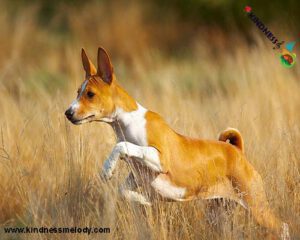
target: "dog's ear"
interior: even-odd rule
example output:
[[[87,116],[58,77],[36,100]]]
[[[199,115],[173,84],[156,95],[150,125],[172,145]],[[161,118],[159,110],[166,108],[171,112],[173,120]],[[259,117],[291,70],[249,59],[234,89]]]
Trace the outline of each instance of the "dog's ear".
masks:
[[[102,80],[108,84],[111,84],[113,79],[113,68],[108,55],[105,50],[101,47],[99,47],[98,50],[98,58],[97,56],[98,62],[98,70],[97,74],[102,78]]]
[[[88,77],[96,74],[97,72],[95,67],[91,61],[89,59],[86,54],[84,49],[82,48],[81,56],[82,58],[83,67],[86,73],[87,78]]]

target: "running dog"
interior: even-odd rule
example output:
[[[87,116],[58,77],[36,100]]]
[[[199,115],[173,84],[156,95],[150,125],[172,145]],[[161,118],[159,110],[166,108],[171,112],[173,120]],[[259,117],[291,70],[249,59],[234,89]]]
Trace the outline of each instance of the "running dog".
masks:
[[[66,117],[75,125],[94,121],[105,122],[112,126],[117,137],[117,143],[103,166],[102,175],[106,180],[111,178],[120,158],[124,159],[131,167],[132,171],[120,188],[121,195],[130,201],[134,201],[149,206],[153,200],[159,198],[163,200],[180,201],[187,201],[197,199],[208,199],[223,198],[233,200],[250,210],[258,223],[272,231],[283,239],[290,239],[288,225],[276,217],[269,206],[263,186],[263,182],[261,176],[247,160],[243,152],[243,139],[238,130],[231,128],[227,129],[220,134],[218,141],[212,140],[193,139],[182,135],[172,130],[160,115],[143,107],[122,88],[117,82],[109,56],[103,48],[98,48],[98,61],[97,70],[82,48],[82,61],[86,76],[84,81],[78,91],[77,97],[65,113]],[[136,189],[142,186],[146,194],[141,194]]]

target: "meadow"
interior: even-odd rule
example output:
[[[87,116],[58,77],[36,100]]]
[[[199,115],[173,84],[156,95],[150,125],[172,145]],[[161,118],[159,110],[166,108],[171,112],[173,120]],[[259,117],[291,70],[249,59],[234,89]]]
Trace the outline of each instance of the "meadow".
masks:
[[[75,97],[77,89],[85,77],[80,56],[81,47],[85,48],[89,56],[95,63],[97,47],[102,46],[110,52],[118,81],[143,106],[161,114],[176,131],[188,136],[215,140],[219,132],[229,126],[238,128],[244,137],[246,156],[262,176],[269,201],[276,214],[290,224],[293,239],[300,239],[300,79],[299,62],[291,69],[284,68],[267,40],[255,28],[251,33],[255,40],[251,44],[238,34],[226,34],[218,28],[199,28],[193,39],[178,39],[189,43],[188,47],[176,48],[178,25],[171,21],[163,24],[145,21],[142,5],[130,4],[116,6],[112,4],[107,7],[100,2],[85,6],[80,9],[64,6],[47,25],[38,24],[38,6],[26,7],[12,16],[4,7],[0,9],[0,205],[0,239],[265,239],[266,230],[257,225],[250,214],[237,205],[228,216],[225,208],[220,210],[212,222],[205,218],[205,203],[201,201],[182,203],[169,203],[159,202],[150,207],[139,206],[122,200],[118,195],[118,185],[122,182],[129,170],[124,162],[109,183],[102,182],[99,175],[102,164],[114,146],[116,140],[111,127],[100,122],[76,126],[66,120],[64,112]],[[4,234],[3,227],[44,226],[77,226],[110,227],[110,234],[50,234]],[[68,23],[68,32],[62,27],[57,29],[57,23]],[[170,43],[168,54],[159,49]],[[222,219],[221,227],[216,227],[218,219]]]

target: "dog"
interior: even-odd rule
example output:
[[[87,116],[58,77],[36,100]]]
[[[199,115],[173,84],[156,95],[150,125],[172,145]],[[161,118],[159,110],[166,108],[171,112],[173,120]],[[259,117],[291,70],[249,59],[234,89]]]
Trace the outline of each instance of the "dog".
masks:
[[[209,140],[195,139],[184,136],[172,130],[160,115],[143,107],[122,88],[117,82],[110,59],[106,51],[101,46],[98,50],[97,69],[89,59],[83,48],[81,54],[83,66],[86,74],[85,79],[78,91],[77,97],[72,103],[65,113],[68,120],[77,125],[94,121],[105,122],[112,126],[117,137],[117,142],[110,155],[104,163],[101,175],[106,180],[110,179],[120,159],[124,159],[131,167],[132,171],[120,187],[120,193],[128,200],[146,205],[150,205],[157,198],[168,201],[187,201],[197,199],[212,199],[223,198],[235,201],[251,211],[254,217],[259,224],[267,228],[282,239],[290,239],[288,226],[273,214],[266,197],[261,176],[247,160],[245,156],[243,138],[237,129],[229,128],[220,133],[218,140]],[[141,185],[148,194],[141,194],[136,190]]]

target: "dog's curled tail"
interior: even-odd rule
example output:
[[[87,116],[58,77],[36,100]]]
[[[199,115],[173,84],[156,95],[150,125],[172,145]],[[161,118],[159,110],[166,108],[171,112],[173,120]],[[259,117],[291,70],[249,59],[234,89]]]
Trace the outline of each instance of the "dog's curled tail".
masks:
[[[243,139],[240,132],[237,129],[233,128],[227,128],[219,134],[218,140],[220,141],[224,141],[225,142],[229,141],[229,143],[235,146],[241,150],[243,153],[244,151],[244,144]]]

